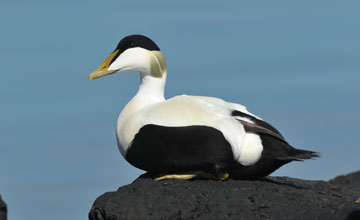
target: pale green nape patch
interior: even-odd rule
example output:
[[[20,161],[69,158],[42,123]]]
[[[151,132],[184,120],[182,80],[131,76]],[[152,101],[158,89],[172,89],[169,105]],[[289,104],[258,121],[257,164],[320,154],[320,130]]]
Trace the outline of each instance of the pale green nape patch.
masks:
[[[160,78],[167,72],[167,67],[165,58],[162,52],[160,51],[150,51],[152,59],[151,58],[150,67],[150,74],[155,77]]]

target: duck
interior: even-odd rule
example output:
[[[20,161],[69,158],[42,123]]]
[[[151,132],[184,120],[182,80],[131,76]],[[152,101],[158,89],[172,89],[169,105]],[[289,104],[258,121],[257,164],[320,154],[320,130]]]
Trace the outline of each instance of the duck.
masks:
[[[282,166],[293,161],[299,161],[319,157],[318,153],[313,151],[298,149],[291,146],[277,129],[259,117],[249,112],[245,106],[225,101],[219,98],[203,96],[181,95],[166,99],[164,93],[167,75],[167,65],[164,55],[156,43],[148,37],[138,34],[123,37],[115,49],[96,70],[89,75],[87,79],[91,80],[116,73],[132,70],[140,73],[140,86],[135,96],[129,101],[120,114],[117,121],[116,134],[118,147],[123,157],[132,165],[145,171],[157,181],[167,179],[211,179],[215,180],[238,179],[252,180],[267,176]]]

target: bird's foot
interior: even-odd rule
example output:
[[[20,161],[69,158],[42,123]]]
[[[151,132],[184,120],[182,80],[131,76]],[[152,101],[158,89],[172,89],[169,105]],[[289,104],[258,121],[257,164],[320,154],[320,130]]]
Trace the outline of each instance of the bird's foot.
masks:
[[[210,173],[202,172],[197,172],[194,174],[175,174],[165,175],[155,178],[155,181],[165,180],[166,179],[174,179],[187,180],[197,178],[205,179],[222,180],[222,181],[225,180],[229,178],[229,174],[227,173],[225,173],[221,175],[215,175]]]
[[[158,181],[168,179],[174,179],[187,180],[195,178],[197,176],[194,174],[172,174],[170,175],[166,175],[155,178],[155,181]]]
[[[228,179],[230,175],[227,173],[224,174],[224,175],[220,177],[220,181],[221,179],[222,181]]]

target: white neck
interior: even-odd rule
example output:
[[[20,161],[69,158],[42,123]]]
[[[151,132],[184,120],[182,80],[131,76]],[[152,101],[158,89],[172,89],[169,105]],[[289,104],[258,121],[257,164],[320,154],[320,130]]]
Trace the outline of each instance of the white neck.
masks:
[[[141,73],[141,80],[139,89],[137,93],[125,107],[121,113],[118,120],[122,121],[126,119],[133,114],[149,106],[157,103],[162,102],[165,100],[164,96],[164,92],[166,80],[166,75],[168,74],[163,74],[161,78],[154,77],[145,73]]]
[[[151,76],[151,75],[143,73],[140,74],[141,80],[139,90],[133,99],[137,98],[146,99],[141,101],[143,101],[148,104],[153,104],[157,102],[160,102],[165,100],[164,96],[164,92],[166,81],[166,75],[168,74],[163,74],[161,78]]]

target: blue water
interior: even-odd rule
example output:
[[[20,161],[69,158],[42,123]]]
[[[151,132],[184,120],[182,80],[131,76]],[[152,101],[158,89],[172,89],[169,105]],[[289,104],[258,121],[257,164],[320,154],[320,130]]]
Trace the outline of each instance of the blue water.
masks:
[[[185,93],[220,97],[228,101],[244,104],[248,109],[276,126],[294,146],[321,152],[321,159],[289,164],[280,169],[272,175],[285,175],[299,178],[327,180],[337,175],[359,170],[360,140],[359,132],[360,92],[360,24],[359,1],[259,1],[255,2],[183,1],[176,3],[165,1],[93,1],[79,2],[66,0],[60,1],[34,1],[2,2],[0,8],[0,116],[0,193],[9,206],[9,220],[35,219],[39,220],[86,219],[93,201],[104,192],[116,190],[119,186],[130,183],[142,172],[126,163],[117,149],[115,135],[116,120],[120,111],[137,90],[139,78],[138,73],[132,72],[122,73],[92,81],[87,80],[88,74],[98,66],[114,48],[120,39],[128,34],[139,33],[149,36],[157,42],[167,58],[169,72],[166,93],[167,97]]]

